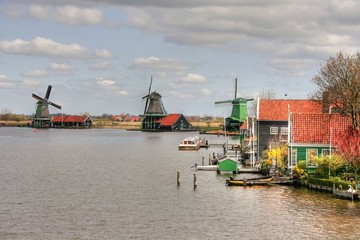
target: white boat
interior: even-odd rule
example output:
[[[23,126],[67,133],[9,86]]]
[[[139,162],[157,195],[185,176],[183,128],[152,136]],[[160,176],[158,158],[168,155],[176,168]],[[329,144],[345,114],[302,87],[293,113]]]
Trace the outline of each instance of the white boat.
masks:
[[[198,150],[200,147],[200,138],[197,136],[193,137],[188,137],[181,141],[179,145],[179,150]]]
[[[202,166],[196,165],[196,170],[211,171],[217,171],[218,169],[218,165],[206,165]]]

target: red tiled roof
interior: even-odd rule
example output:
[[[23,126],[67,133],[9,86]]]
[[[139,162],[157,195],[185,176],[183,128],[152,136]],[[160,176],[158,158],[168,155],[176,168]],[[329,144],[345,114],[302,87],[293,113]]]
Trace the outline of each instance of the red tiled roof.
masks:
[[[79,116],[71,115],[67,116],[57,115],[59,116],[54,116],[51,120],[51,122],[65,122],[63,123],[68,122],[85,122],[87,120],[88,116]]]
[[[160,126],[171,126],[180,118],[181,114],[170,114],[160,120]]]
[[[322,113],[323,108],[322,101],[314,100],[292,100],[270,99],[259,99],[259,111],[257,121],[288,121],[288,107],[290,107],[290,112],[295,113]]]
[[[334,141],[337,136],[347,130],[351,123],[350,119],[348,117],[337,114],[291,114],[291,123],[292,143],[305,143],[330,144],[330,128],[332,128],[332,141]]]

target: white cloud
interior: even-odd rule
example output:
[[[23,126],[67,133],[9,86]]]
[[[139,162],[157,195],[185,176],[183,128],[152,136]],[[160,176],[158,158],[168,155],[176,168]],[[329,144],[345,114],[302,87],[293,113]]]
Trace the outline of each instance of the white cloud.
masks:
[[[0,88],[10,88],[15,86],[15,84],[9,80],[11,79],[5,75],[1,74],[0,75]]]
[[[170,95],[178,97],[184,99],[188,99],[193,98],[193,95],[189,93],[184,92],[170,91],[169,94]]]
[[[202,91],[200,91],[202,95],[207,96],[211,96],[212,94],[211,90],[210,90],[206,88],[202,89],[200,90]]]
[[[78,44],[74,43],[68,45],[55,42],[53,40],[45,38],[38,37],[30,41],[26,41],[21,39],[17,39],[12,41],[8,41],[6,40],[0,41],[0,51],[4,53],[11,54],[33,55],[44,56],[58,57],[81,58],[85,58],[90,56],[90,52],[84,47]]]
[[[51,63],[50,67],[48,68],[52,71],[57,73],[68,74],[74,71],[74,68],[70,65],[66,63]]]
[[[106,58],[113,58],[114,56],[111,52],[105,49],[100,49],[102,50],[97,50],[96,49],[95,54],[97,57]]]
[[[106,87],[110,87],[115,85],[115,82],[112,80],[105,79],[99,78],[101,79],[98,79],[97,83],[101,86]]]
[[[189,74],[181,79],[180,82],[187,83],[202,83],[206,82],[206,78],[204,76],[197,74],[189,73]]]
[[[98,9],[94,8],[82,8],[75,6],[68,5],[55,8],[49,5],[29,5],[29,15],[35,18],[55,21],[59,23],[73,25],[95,25],[101,23],[103,20],[103,16],[102,12]]]
[[[48,75],[47,71],[43,70],[30,70],[32,71],[28,71],[24,73],[22,73],[23,76],[28,77],[34,77],[38,78],[45,77]]]
[[[22,85],[27,86],[35,86],[39,85],[39,81],[31,80],[27,79],[23,81],[22,80]]]
[[[88,65],[89,68],[94,70],[98,70],[111,69],[113,66],[111,62],[101,62],[99,63],[95,63]]]
[[[117,92],[119,93],[117,94],[124,96],[128,96],[129,95],[128,92],[122,90]]]
[[[23,40],[19,38],[11,41],[6,40],[0,41],[0,52],[8,54],[26,55],[33,56],[38,56],[53,57],[77,59],[94,58],[94,57],[101,58],[112,58],[115,56],[111,52],[105,49],[99,50],[92,52],[85,47],[81,45],[76,43],[66,44],[59,43],[47,38],[37,37],[30,41]]]
[[[0,81],[4,81],[8,80],[8,77],[6,75],[0,74]]]
[[[136,59],[135,59],[131,65],[131,68],[148,68],[157,70],[176,71],[183,71],[189,69],[193,67],[191,64],[185,63],[177,59],[170,59],[172,58],[163,59],[156,57],[150,57],[146,58],[140,57]]]

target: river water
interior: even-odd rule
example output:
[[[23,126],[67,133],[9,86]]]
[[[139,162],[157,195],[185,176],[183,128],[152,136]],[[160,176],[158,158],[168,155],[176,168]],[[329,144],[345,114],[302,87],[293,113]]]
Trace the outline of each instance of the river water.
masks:
[[[81,130],[50,129],[36,130],[29,128],[3,128],[0,132],[0,239],[209,239],[360,239],[360,203],[336,199],[327,194],[312,192],[305,189],[285,186],[257,187],[227,187],[224,182],[229,176],[218,175],[214,172],[197,172],[197,189],[193,188],[194,163],[200,164],[203,156],[207,159],[214,149],[182,152],[177,149],[179,143],[182,139],[196,133],[147,133],[131,131],[101,129]],[[176,173],[180,170],[180,187],[176,183]],[[206,136],[207,139],[222,139],[215,136]]]

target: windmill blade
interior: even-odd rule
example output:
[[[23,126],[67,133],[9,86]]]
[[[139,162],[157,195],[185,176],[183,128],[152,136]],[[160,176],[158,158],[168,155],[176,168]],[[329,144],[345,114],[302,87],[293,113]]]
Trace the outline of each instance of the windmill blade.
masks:
[[[46,96],[45,94],[45,99],[49,99],[52,87],[50,84],[47,89]]]
[[[48,103],[56,108],[61,109],[61,106],[52,102],[49,101]]]
[[[33,93],[32,96],[34,98],[39,101],[43,101],[44,99]]]
[[[226,100],[222,101],[218,101],[214,103],[216,104],[221,104],[228,103],[232,103],[232,100]]]
[[[151,74],[151,79],[149,87],[148,96],[147,94],[144,98],[143,96],[143,100],[145,97],[147,98],[146,101],[144,112],[145,115],[148,104],[150,94],[151,90],[152,82],[152,76]]]
[[[234,97],[236,100],[237,96],[237,78],[235,78],[235,82],[234,93]]]
[[[149,95],[145,95],[147,96],[143,96],[142,99],[149,98],[151,96]]]

